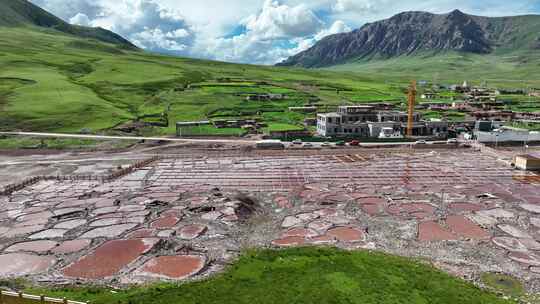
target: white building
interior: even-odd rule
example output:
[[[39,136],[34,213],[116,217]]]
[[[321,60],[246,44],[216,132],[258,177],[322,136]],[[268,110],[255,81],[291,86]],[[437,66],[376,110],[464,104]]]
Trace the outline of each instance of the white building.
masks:
[[[336,113],[330,113],[318,114],[317,119],[317,133],[322,136],[327,137],[357,137],[366,138],[370,137],[375,138],[389,138],[389,133],[394,138],[398,138],[405,133],[407,127],[408,115],[406,112],[393,111],[376,111],[372,106],[366,105],[358,106],[341,106]],[[422,121],[420,113],[415,113],[413,119],[414,119],[413,136],[433,136],[442,138],[446,138],[448,134],[448,122],[430,122]]]
[[[476,138],[479,142],[486,143],[492,143],[515,142],[535,142],[540,141],[540,132],[532,131],[525,129],[503,126],[495,130],[489,131],[475,131]]]

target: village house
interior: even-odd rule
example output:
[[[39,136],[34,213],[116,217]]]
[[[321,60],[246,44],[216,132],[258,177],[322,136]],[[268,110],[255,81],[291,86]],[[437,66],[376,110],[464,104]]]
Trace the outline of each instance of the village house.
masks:
[[[315,106],[304,106],[302,107],[290,107],[287,109],[291,112],[302,113],[313,113],[317,112],[318,108]]]
[[[511,121],[515,119],[516,115],[517,114],[511,111],[477,111],[470,114],[473,117],[477,120],[501,121]]]
[[[438,98],[438,95],[436,93],[432,92],[426,92],[421,95],[422,100],[423,99],[434,99]]]
[[[529,92],[528,96],[533,97],[540,97],[540,91],[535,91],[537,90]]]
[[[286,98],[287,97],[283,94],[276,94],[266,93],[264,94],[251,94],[246,97],[246,100],[249,101],[267,101],[282,100]]]
[[[474,102],[496,102],[497,100],[497,94],[498,96],[497,91],[484,88],[473,88],[473,89],[468,92],[468,93],[464,95],[465,100],[467,101]]]

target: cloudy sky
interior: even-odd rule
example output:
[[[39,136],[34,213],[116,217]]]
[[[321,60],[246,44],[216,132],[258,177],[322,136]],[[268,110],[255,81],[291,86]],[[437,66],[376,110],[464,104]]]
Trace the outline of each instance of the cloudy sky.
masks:
[[[203,58],[234,62],[262,64],[273,64],[312,46],[316,41],[327,35],[351,30],[359,27],[365,23],[386,18],[403,11],[420,10],[443,14],[457,8],[467,13],[490,16],[496,16],[540,13],[540,0],[335,0],[30,0],[38,5],[71,23],[89,26],[99,26],[113,31],[123,36],[142,48],[152,51],[199,58]]]

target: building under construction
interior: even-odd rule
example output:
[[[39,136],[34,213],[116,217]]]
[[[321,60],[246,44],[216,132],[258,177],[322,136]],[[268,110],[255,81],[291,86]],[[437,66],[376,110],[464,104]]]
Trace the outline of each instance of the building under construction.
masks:
[[[322,136],[329,137],[348,137],[371,138],[402,138],[407,135],[409,116],[408,112],[394,111],[380,111],[368,105],[361,105],[357,106],[339,106],[337,112],[331,113],[322,113],[317,115],[317,133]],[[444,139],[448,137],[448,123],[440,121],[423,121],[420,113],[412,113],[411,135],[415,137],[428,137]]]

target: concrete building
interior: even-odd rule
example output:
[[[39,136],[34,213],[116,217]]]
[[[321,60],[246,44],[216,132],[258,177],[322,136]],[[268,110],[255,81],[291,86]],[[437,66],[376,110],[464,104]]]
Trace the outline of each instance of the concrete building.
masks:
[[[304,121],[304,126],[308,127],[313,126],[317,126],[317,118],[305,118]]]
[[[514,158],[514,163],[516,168],[522,170],[540,170],[540,156],[534,155],[528,154],[530,155],[519,155],[515,157]]]
[[[338,108],[337,112],[333,113],[318,114],[317,119],[317,133],[322,136],[329,137],[340,137],[387,138],[391,136],[396,138],[406,133],[408,114],[404,112],[394,111],[376,111],[373,106],[365,105],[360,106],[342,106]],[[446,138],[448,134],[448,122],[430,122],[422,121],[420,113],[415,113],[413,119],[414,119],[413,136],[420,136]]]
[[[521,143],[536,142],[540,142],[540,132],[532,131],[525,129],[503,126],[497,127],[496,122],[477,122],[477,126],[474,133],[475,137],[479,142],[486,143],[496,143],[494,144],[503,143],[517,142]],[[490,130],[487,125],[489,123],[494,123]]]

